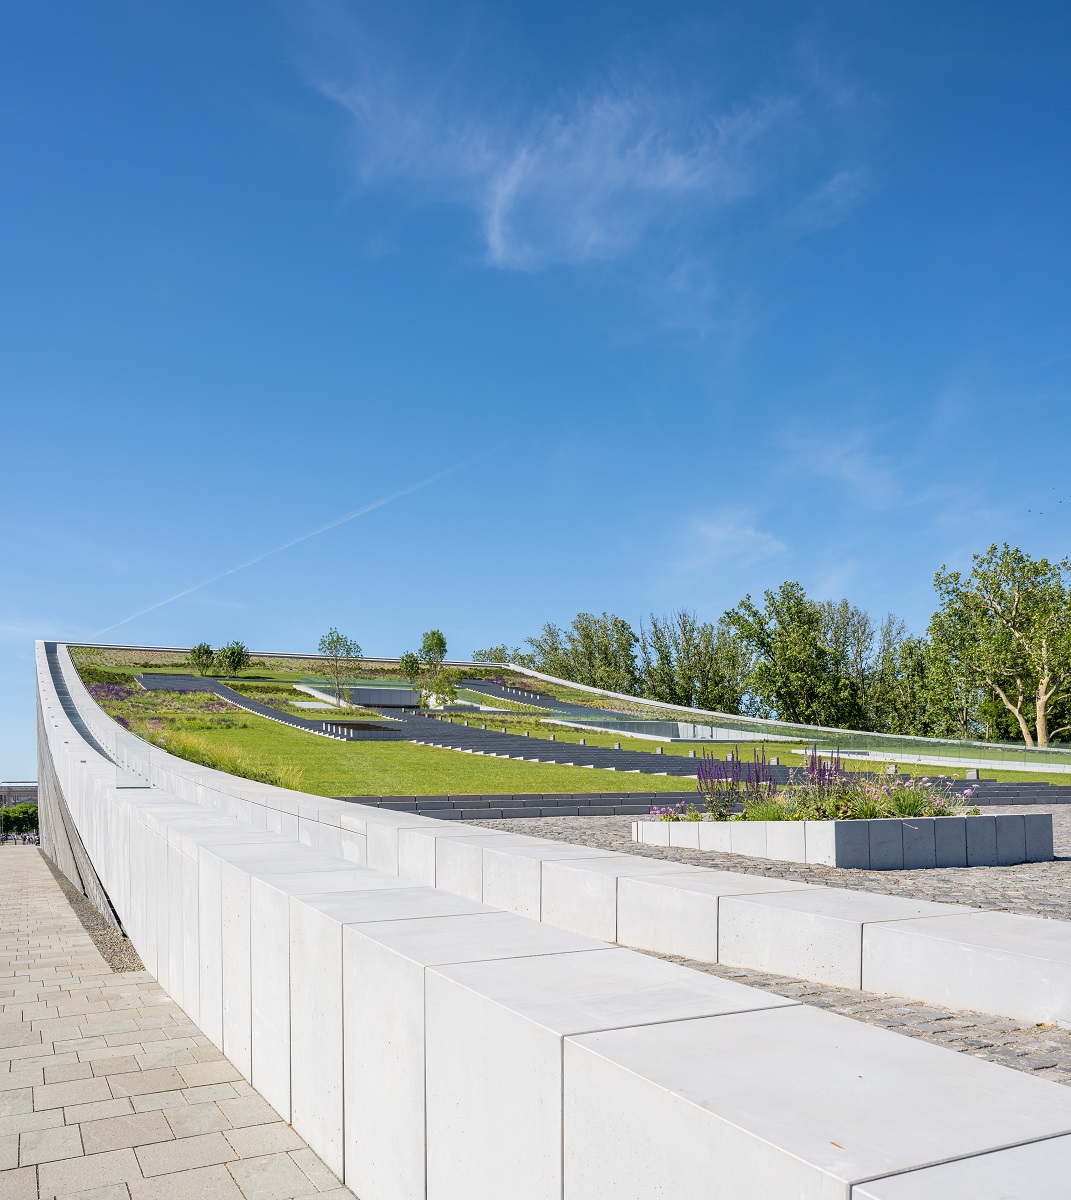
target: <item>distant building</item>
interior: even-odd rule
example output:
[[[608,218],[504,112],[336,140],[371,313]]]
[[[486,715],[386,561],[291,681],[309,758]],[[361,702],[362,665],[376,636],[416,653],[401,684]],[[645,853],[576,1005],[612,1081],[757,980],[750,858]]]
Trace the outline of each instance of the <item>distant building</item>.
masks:
[[[0,782],[0,807],[12,807],[19,804],[28,803],[36,804],[38,800],[38,785],[36,781],[19,781],[15,782]]]

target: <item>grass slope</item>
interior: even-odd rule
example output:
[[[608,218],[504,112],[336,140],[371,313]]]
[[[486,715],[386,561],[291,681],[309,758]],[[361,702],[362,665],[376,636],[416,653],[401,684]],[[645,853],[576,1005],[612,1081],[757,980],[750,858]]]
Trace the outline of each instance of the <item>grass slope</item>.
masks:
[[[359,795],[484,794],[635,791],[695,792],[694,780],[489,758],[403,742],[337,742],[253,716],[242,728],[198,731],[198,740],[218,751],[232,749],[241,751],[249,761],[262,767],[300,771],[301,790],[325,796]]]

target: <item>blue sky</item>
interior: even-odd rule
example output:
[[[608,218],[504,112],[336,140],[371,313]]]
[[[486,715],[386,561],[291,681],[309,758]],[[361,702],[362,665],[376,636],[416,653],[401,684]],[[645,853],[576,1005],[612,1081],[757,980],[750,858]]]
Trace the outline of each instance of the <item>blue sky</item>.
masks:
[[[241,638],[256,649],[311,649],[330,624],[356,637],[368,652],[400,653],[437,625],[455,654],[524,636],[586,609],[639,617],[685,604],[706,617],[785,579],[926,625],[934,569],[1004,539],[1056,558],[1068,549],[1069,487],[1071,9],[1060,3],[585,3],[226,3],[61,0],[0,10],[0,377],[4,471],[0,507],[0,778],[34,775],[32,640],[42,636],[173,644]],[[264,558],[267,552],[392,495],[390,501]]]

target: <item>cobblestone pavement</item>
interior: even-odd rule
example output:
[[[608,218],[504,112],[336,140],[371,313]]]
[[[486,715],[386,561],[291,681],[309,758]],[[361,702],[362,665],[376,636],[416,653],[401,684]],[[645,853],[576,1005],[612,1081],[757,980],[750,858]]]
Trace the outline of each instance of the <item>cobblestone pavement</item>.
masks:
[[[1057,812],[1054,818],[1056,852],[1065,856],[1064,861],[1015,867],[886,872],[857,871],[753,859],[717,853],[637,845],[631,841],[631,817],[577,817],[531,818],[469,822],[489,827],[724,870],[802,880],[818,884],[973,905],[1071,920],[1071,813]],[[773,993],[1052,1080],[1071,1085],[1071,1032],[1050,1025],[1025,1023],[994,1015],[949,1009],[896,997],[834,987],[754,970],[663,955],[654,956]],[[1027,812],[1052,810],[1018,806],[986,812]]]
[[[888,871],[856,870],[744,857],[723,853],[641,845],[631,841],[632,816],[573,816],[472,821],[467,823],[626,853],[729,871],[789,879],[819,885],[895,895],[1071,921],[1071,805],[1047,806],[986,807],[985,814],[1051,812],[1054,819],[1055,862],[1011,866]]]
[[[341,1199],[353,1197],[144,970],[116,973],[102,957],[36,848],[5,847],[0,853],[0,1200],[242,1200],[283,1200],[314,1195]]]

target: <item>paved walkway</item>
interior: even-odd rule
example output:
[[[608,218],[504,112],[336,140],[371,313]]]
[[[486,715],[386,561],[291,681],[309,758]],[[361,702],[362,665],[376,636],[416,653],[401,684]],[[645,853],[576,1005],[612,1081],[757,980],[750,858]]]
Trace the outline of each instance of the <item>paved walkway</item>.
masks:
[[[0,1200],[256,1200],[277,1200],[318,1195],[340,1200],[353,1197],[144,970],[116,973],[104,960],[36,848],[0,847]]]

